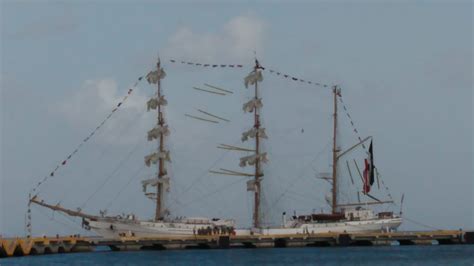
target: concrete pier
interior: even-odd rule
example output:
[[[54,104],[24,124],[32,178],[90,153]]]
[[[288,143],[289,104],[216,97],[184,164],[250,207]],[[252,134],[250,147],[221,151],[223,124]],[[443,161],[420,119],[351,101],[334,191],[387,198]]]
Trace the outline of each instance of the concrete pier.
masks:
[[[0,239],[0,257],[21,256],[78,252],[92,252],[98,247],[108,247],[114,251],[147,250],[186,249],[216,249],[239,248],[270,248],[348,246],[366,246],[399,244],[400,245],[431,245],[435,243],[440,245],[451,244],[474,244],[474,232],[469,232],[457,230],[443,230],[438,231],[395,232],[363,233],[335,233],[313,234],[281,235],[248,235],[244,236],[226,235],[216,235],[170,236],[155,238],[122,237],[115,239],[106,239],[94,237],[79,237],[75,236],[63,237],[10,238],[6,239]]]
[[[74,252],[85,251],[93,251],[93,247],[85,245],[78,245],[79,242],[88,242],[87,238],[73,237],[39,237],[37,238],[20,238],[0,239],[0,257],[21,256],[31,255],[50,254]]]

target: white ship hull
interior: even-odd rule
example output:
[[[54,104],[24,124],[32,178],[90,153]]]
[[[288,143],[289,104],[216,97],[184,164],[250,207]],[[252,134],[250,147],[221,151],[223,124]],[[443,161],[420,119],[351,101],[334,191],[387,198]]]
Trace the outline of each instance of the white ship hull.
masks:
[[[134,221],[92,221],[88,220],[88,225],[92,231],[105,238],[116,238],[126,236],[134,236],[144,238],[150,238],[166,236],[187,236],[197,234],[199,229],[215,228],[216,224],[211,222],[207,223],[162,222]],[[247,235],[251,234],[274,235],[299,234],[312,234],[338,232],[339,233],[345,232],[350,233],[392,231],[397,229],[402,222],[402,218],[390,218],[388,219],[381,219],[358,221],[347,221],[319,223],[304,223],[294,227],[267,228],[250,230],[240,229],[235,230],[236,235]]]
[[[340,221],[336,222],[314,223],[304,223],[300,224],[295,227],[290,227],[272,228],[255,230],[255,233],[258,233],[266,235],[299,234],[311,234],[337,232],[341,233],[344,232],[350,233],[363,232],[369,232],[392,231],[396,230],[402,222],[402,218],[395,218],[379,219],[356,221]]]
[[[85,219],[88,228],[104,238],[115,238],[127,236],[132,236],[144,238],[150,238],[166,236],[182,236],[198,234],[198,230],[203,229],[223,227],[230,228],[234,226],[234,222],[229,220],[225,221],[213,221],[194,223],[196,222],[170,221],[161,221],[153,222],[155,221],[123,220],[113,220],[107,219],[95,220]]]

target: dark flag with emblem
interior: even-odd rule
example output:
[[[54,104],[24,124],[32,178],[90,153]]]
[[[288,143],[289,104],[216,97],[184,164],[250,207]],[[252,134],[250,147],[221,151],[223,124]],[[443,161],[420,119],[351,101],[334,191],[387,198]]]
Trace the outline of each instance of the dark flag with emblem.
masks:
[[[372,141],[369,147],[369,154],[367,159],[365,159],[364,179],[364,184],[363,191],[366,195],[368,193],[375,180],[374,175],[374,171],[375,165],[374,167],[373,152],[373,148]]]

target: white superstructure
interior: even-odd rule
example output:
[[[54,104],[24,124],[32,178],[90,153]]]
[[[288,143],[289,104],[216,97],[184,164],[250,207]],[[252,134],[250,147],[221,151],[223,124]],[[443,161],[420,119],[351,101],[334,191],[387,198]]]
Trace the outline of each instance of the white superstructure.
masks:
[[[343,214],[339,215],[323,214],[318,214],[294,216],[288,220],[284,219],[285,223],[282,227],[274,228],[264,228],[257,230],[253,232],[267,235],[294,234],[311,234],[335,232],[368,232],[393,231],[397,229],[402,222],[402,218],[389,212],[380,213],[376,215],[371,209],[356,208],[355,209],[343,210]]]

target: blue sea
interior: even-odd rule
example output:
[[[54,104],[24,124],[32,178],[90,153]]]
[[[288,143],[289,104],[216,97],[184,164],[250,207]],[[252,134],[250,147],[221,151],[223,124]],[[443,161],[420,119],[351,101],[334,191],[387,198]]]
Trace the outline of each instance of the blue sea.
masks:
[[[185,250],[118,252],[106,251],[87,253],[77,253],[8,258],[0,259],[0,265],[114,265],[381,265],[385,266],[392,265],[447,265],[451,266],[464,265],[474,265],[474,245],[451,245],[447,246],[391,246],[369,247],[348,247],[304,248],[238,249],[214,250]]]

